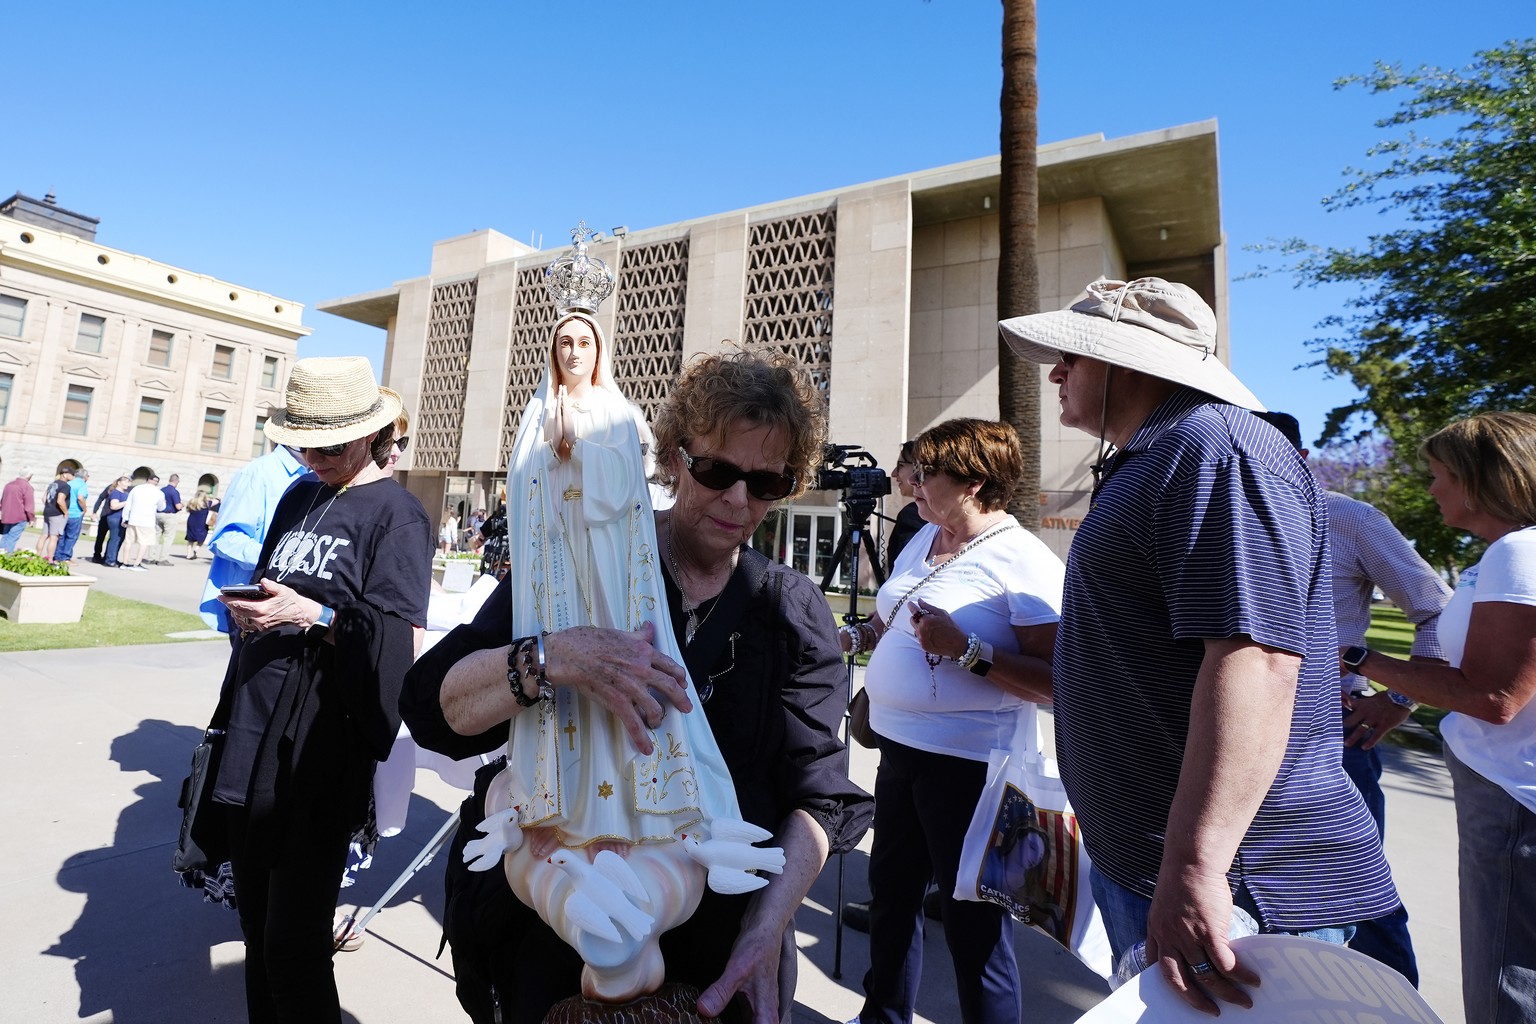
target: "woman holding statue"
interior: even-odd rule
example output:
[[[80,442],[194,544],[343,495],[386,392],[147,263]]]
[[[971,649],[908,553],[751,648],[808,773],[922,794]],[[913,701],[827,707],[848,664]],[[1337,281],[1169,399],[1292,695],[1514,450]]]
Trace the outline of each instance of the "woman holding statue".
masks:
[[[401,708],[419,744],[457,758],[492,751],[510,734],[508,768],[490,784],[483,806],[466,810],[460,841],[480,869],[504,860],[505,871],[469,876],[450,860],[447,922],[461,1001],[475,1019],[489,1019],[492,988],[504,1019],[539,1021],[554,1003],[575,994],[616,1002],[651,991],[664,980],[694,986],[700,1010],[777,1021],[793,999],[793,913],[831,850],[851,849],[868,824],[870,798],[848,782],[836,729],[845,701],[846,680],[828,605],[810,581],[765,560],[746,544],[775,501],[799,493],[820,459],[823,423],[819,397],[804,371],[749,356],[705,359],[688,368],[658,415],[657,472],[678,499],[671,511],[653,515],[646,493],[649,430],[612,381],[612,357],[594,315],[577,311],[557,320],[546,378],[524,415],[511,462],[507,505],[513,570],[471,623],[445,637],[410,673]],[[519,898],[498,918],[482,913],[507,882]],[[476,950],[496,945],[509,953],[470,963]],[[472,888],[474,911],[458,913],[458,894]],[[637,965],[620,961],[647,931]],[[604,903],[618,889],[633,898]],[[631,873],[644,894],[626,888]]]

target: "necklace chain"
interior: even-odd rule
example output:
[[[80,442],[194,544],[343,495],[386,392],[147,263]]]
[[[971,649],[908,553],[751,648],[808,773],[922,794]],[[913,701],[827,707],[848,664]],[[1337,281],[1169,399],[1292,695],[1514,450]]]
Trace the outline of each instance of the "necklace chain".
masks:
[[[893,607],[891,621],[895,621],[896,615],[918,589],[934,578],[946,568],[956,563],[969,550],[1017,525],[1016,519],[1008,517],[974,537],[957,550],[952,557],[932,568],[924,577],[911,587]],[[924,659],[929,669],[931,688],[931,700],[937,702],[937,680],[935,670],[944,659],[942,655],[935,655],[923,650]]]
[[[343,485],[331,498],[323,509],[314,529],[318,530],[330,508],[341,495],[347,490],[349,485]],[[301,538],[309,532],[307,524],[308,517],[313,511],[323,491],[317,492],[305,514],[299,528]],[[275,582],[282,582],[296,569],[298,560],[296,551],[289,561],[287,567],[280,571],[276,578]]]
[[[718,605],[718,599],[714,599],[709,609],[701,619],[696,612],[705,602],[701,601],[691,606],[688,605],[688,596],[683,584],[681,573],[675,557],[675,536],[672,513],[668,510],[667,518],[668,538],[668,562],[670,571],[683,603],[686,618],[685,625],[685,646],[690,645],[697,632],[708,619]]]

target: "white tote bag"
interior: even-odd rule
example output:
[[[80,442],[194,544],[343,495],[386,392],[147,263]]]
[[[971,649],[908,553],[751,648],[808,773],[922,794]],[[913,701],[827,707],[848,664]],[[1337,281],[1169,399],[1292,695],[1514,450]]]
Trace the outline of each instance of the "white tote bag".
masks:
[[[1025,736],[1016,736],[1013,750],[994,749],[989,760],[987,783],[964,840],[953,898],[996,903],[1021,922],[1040,928],[1074,953],[1101,976],[1108,978],[1113,968],[1109,941],[1091,892],[1089,877],[1090,861],[1054,760],[1036,752]]]

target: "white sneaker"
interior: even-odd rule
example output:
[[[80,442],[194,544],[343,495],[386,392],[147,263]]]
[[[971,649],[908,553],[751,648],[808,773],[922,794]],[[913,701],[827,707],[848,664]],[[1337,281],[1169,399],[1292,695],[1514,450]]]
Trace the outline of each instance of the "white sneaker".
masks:
[[[136,564],[125,567],[130,571],[147,572],[147,569],[141,565]]]

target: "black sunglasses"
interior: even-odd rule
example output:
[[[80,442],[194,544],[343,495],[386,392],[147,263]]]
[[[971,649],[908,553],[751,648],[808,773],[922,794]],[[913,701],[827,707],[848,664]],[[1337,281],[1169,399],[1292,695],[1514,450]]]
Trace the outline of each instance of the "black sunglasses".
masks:
[[[289,445],[289,450],[300,457],[307,452],[314,452],[326,457],[334,458],[342,455],[352,442],[323,446],[299,446]]]
[[[679,446],[679,451],[692,478],[701,485],[714,491],[725,491],[734,485],[738,480],[745,481],[746,489],[751,496],[760,500],[778,500],[788,495],[795,487],[797,480],[794,474],[784,472],[776,473],[764,470],[745,471],[730,462],[707,456],[695,457]]]
[[[410,440],[410,435],[402,435],[394,440],[394,444],[402,453],[408,448]]]

